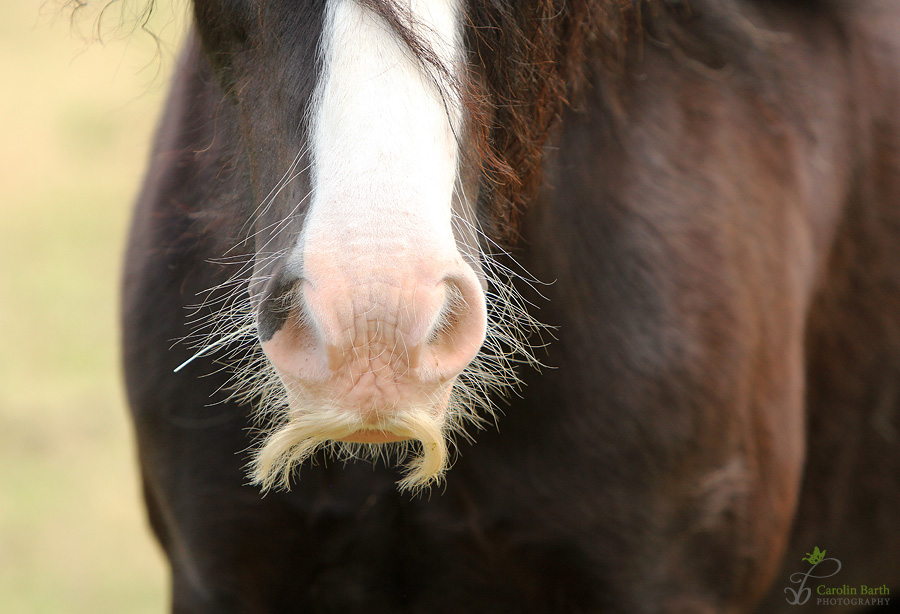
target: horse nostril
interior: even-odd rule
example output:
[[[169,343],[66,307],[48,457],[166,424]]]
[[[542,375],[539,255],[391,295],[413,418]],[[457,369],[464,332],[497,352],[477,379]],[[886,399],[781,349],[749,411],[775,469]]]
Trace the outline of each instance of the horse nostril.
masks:
[[[261,304],[258,313],[258,334],[261,341],[266,342],[270,340],[284,325],[290,314],[291,310],[283,296],[278,298],[267,298]]]
[[[448,374],[461,372],[475,356],[483,343],[486,325],[486,315],[483,295],[479,284],[474,280],[462,277],[445,280],[446,290],[443,304],[432,328],[424,342],[433,352],[440,370]]]
[[[269,341],[277,332],[283,328],[288,319],[303,314],[300,301],[302,282],[302,278],[283,269],[267,283],[257,309],[257,322],[259,339],[263,342]]]
[[[450,338],[469,308],[459,287],[453,281],[448,281],[445,298],[434,324],[426,339],[426,344],[431,345],[444,342]]]
[[[257,317],[258,337],[263,342],[267,342],[283,327],[290,313],[290,309],[284,307],[283,301],[275,299],[265,299],[260,306]]]
[[[314,318],[310,314],[306,300],[307,290],[305,280],[299,277],[286,278],[281,280],[273,280],[267,293],[260,302],[257,311],[258,338],[267,357],[278,370],[291,377],[302,377],[306,374],[311,377],[321,376],[322,372],[320,361],[322,346]]]

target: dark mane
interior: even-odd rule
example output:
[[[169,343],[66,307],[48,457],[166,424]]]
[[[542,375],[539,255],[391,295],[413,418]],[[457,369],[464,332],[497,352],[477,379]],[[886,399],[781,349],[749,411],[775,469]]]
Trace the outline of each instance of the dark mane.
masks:
[[[540,0],[524,6],[501,0],[469,0],[464,31],[471,73],[467,83],[459,85],[467,104],[479,159],[474,162],[488,181],[482,187],[483,221],[495,236],[514,241],[521,213],[542,182],[541,164],[545,149],[565,108],[576,106],[584,88],[599,87],[612,115],[623,115],[625,111],[617,97],[617,82],[624,77],[629,62],[639,59],[644,43],[666,47],[693,67],[718,69],[732,61],[744,61],[761,40],[752,23],[752,16],[741,14],[734,2],[667,0]],[[445,75],[449,73],[426,47],[417,40],[404,13],[392,0],[364,0],[365,4],[385,18],[424,65]]]
[[[470,62],[483,74],[476,90],[483,95],[473,115],[480,128],[483,139],[482,155],[484,171],[489,180],[490,222],[505,237],[514,234],[521,212],[540,184],[543,150],[563,110],[577,95],[584,83],[588,58],[615,75],[620,71],[624,61],[625,45],[630,36],[638,36],[643,1],[617,0],[594,2],[587,0],[543,0],[533,3],[525,10],[494,0],[471,1],[466,29]]]

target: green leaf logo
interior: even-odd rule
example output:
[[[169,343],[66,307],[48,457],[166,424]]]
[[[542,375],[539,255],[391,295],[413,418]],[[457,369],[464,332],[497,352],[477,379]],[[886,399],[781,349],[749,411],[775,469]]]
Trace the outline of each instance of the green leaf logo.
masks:
[[[820,551],[817,545],[814,549],[813,553],[806,553],[807,557],[800,560],[807,561],[813,565],[818,563],[823,560],[826,552],[825,550]]]

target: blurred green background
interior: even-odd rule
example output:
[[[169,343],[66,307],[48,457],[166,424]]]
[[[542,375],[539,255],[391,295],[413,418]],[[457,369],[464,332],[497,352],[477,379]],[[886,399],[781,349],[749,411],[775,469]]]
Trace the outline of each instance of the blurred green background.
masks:
[[[132,432],[127,420],[118,359],[117,297],[120,262],[131,201],[136,193],[179,40],[184,33],[186,2],[157,0],[146,31],[140,27],[148,0],[90,0],[74,13],[59,0],[3,0],[0,7],[0,335],[0,614],[165,612],[168,580],[161,553],[149,533],[140,499]]]

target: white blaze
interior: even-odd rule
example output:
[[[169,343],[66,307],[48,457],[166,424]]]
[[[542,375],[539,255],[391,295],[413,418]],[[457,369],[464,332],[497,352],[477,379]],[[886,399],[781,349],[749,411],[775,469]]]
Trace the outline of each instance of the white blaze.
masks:
[[[254,479],[267,487],[278,481],[287,486],[290,468],[329,441],[368,443],[405,439],[421,441],[422,454],[410,461],[402,486],[415,489],[440,478],[448,463],[447,438],[449,404],[455,379],[476,356],[484,339],[486,323],[485,299],[475,272],[458,251],[452,225],[454,190],[458,173],[458,142],[463,110],[455,88],[444,82],[448,75],[418,60],[387,22],[355,0],[327,0],[321,47],[323,68],[309,112],[313,191],[302,234],[289,260],[301,279],[303,317],[288,323],[263,345],[289,396],[288,420],[270,435],[255,457]],[[431,50],[454,81],[463,66],[460,0],[398,0],[398,11],[423,46]]]
[[[434,79],[442,76],[419,62],[385,21],[355,0],[328,0],[321,49],[324,67],[311,110],[312,185],[313,193],[300,247],[314,243],[316,252],[343,255],[358,251],[360,256],[383,247],[405,246],[413,253],[421,246],[449,254],[456,252],[451,223],[451,204],[458,163],[456,135],[462,122],[462,105],[452,88],[439,88]],[[412,19],[411,28],[452,73],[462,70],[460,0],[407,0],[398,4]]]

